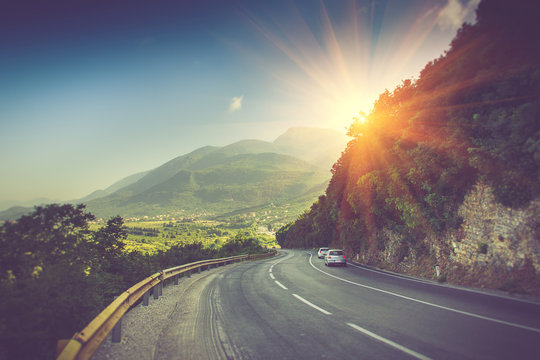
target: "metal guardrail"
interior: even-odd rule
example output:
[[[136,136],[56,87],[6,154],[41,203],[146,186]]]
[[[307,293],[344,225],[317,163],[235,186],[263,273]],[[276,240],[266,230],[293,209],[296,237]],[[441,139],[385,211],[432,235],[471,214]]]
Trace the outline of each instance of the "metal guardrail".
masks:
[[[58,348],[62,348],[56,360],[89,359],[95,352],[113,329],[119,322],[124,314],[143,297],[143,305],[148,305],[148,296],[152,290],[156,299],[161,295],[163,285],[166,280],[173,279],[176,285],[178,282],[178,277],[185,273],[190,277],[192,271],[196,270],[200,273],[205,266],[208,270],[213,266],[218,266],[239,261],[252,260],[273,256],[276,254],[276,251],[270,253],[253,255],[243,255],[217,259],[199,261],[163,270],[150,276],[136,284],[121,294],[113,301],[95,318],[81,331],[76,333],[70,340],[60,340]]]

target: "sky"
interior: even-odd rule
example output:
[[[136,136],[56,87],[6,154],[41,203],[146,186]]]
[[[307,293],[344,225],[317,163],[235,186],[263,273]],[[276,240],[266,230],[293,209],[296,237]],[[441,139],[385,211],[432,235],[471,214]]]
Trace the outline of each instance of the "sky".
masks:
[[[443,54],[463,22],[474,23],[477,0],[116,0],[19,0],[3,3],[0,17],[0,208],[39,198],[62,201],[80,198],[130,175],[155,168],[167,161],[206,145],[221,146],[245,139],[272,141],[291,127],[302,126],[333,128],[343,132],[359,112],[369,112],[378,95],[387,89],[391,91],[405,79],[415,79],[427,63]]]

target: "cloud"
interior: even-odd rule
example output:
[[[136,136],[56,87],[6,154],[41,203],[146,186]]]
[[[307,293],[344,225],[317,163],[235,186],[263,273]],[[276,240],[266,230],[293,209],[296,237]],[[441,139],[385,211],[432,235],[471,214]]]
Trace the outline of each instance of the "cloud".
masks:
[[[229,108],[229,112],[234,112],[238,110],[241,110],[242,106],[243,99],[243,95],[238,97],[233,97],[230,103]]]
[[[472,22],[474,18],[475,11],[480,1],[481,0],[464,0],[463,4],[461,0],[448,0],[447,4],[443,7],[439,13],[438,18],[438,24],[442,29],[457,30],[465,22]]]

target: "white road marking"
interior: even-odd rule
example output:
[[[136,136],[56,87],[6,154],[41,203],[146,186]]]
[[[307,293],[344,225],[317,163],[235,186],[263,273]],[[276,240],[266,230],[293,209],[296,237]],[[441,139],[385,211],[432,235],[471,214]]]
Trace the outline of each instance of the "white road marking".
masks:
[[[269,269],[269,273],[272,273],[273,269],[273,267],[282,261],[290,257],[292,257],[295,255],[291,253],[289,257],[289,254],[287,255],[281,259],[273,263]]]
[[[296,294],[293,294],[294,297],[308,305],[317,310],[321,312],[326,315],[331,315],[331,313],[315,305],[307,300]]]
[[[434,284],[428,281],[415,279],[403,276],[396,275],[392,274],[367,268],[348,262],[347,265],[355,267],[365,271],[373,272],[379,274],[404,280],[405,280],[427,284],[436,286],[440,286],[441,285],[435,284]]]
[[[384,343],[418,359],[425,360],[431,359],[428,357],[392,341],[376,334],[370,331],[355,324],[351,323],[346,324],[358,331],[362,332],[364,334]]]
[[[539,303],[523,299],[516,298],[499,294],[487,293],[485,292],[467,288],[448,285],[444,285],[427,280],[417,279],[412,278],[407,276],[402,276],[389,273],[385,271],[380,271],[371,269],[348,262],[347,264],[362,270],[376,273],[382,275],[396,278],[409,281],[416,282],[424,284],[433,286],[449,288],[461,291],[463,291],[494,297],[515,301],[536,305]]]
[[[275,280],[275,276],[271,273],[270,274],[271,279]]]
[[[476,318],[485,320],[497,323],[527,330],[540,333],[540,329],[519,324],[509,322],[460,310],[440,305],[435,304],[403,295],[384,290],[370,286],[358,283],[345,279],[339,277],[331,274],[316,267],[311,261],[312,255],[310,254],[309,262],[312,267],[317,270],[329,276],[339,280],[347,283],[379,292],[422,304],[445,310]]]
[[[279,286],[285,290],[288,290],[288,288],[286,287],[278,281],[276,280],[275,279],[275,283]]]

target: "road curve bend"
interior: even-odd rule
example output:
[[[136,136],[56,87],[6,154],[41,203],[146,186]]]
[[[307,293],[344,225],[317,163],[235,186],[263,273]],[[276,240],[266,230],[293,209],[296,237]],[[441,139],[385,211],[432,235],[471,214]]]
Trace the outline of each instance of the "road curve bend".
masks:
[[[167,314],[151,332],[155,339],[147,345],[150,349],[135,351],[135,357],[125,357],[128,353],[111,353],[117,347],[141,346],[138,340],[129,338],[122,344],[104,344],[99,354],[110,358],[179,359],[383,359],[409,358],[424,359],[540,359],[540,304],[448,287],[387,274],[355,266],[329,268],[311,252],[296,250],[281,250],[277,257],[265,260],[240,263],[193,275],[170,294],[164,293],[163,299],[169,298]],[[138,320],[133,320],[133,327],[137,326]],[[125,315],[131,316],[138,308]]]

